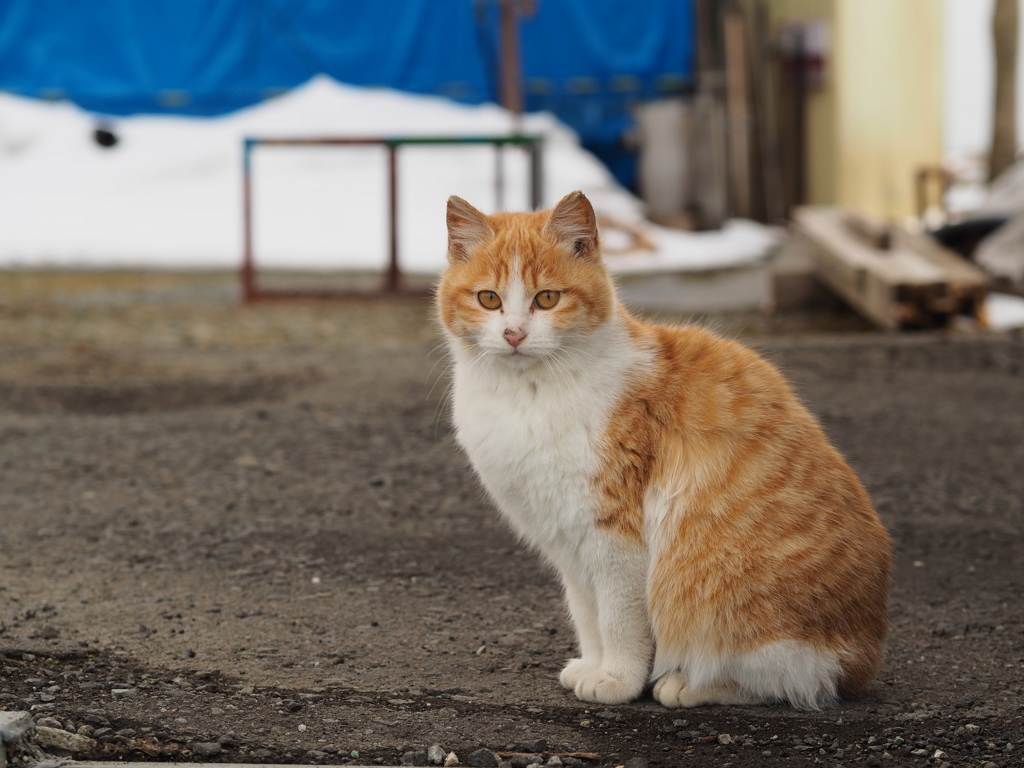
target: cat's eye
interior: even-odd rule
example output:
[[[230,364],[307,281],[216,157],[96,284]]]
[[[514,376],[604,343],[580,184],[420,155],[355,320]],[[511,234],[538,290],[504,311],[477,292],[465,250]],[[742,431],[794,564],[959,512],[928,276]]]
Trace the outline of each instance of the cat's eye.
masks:
[[[534,303],[537,308],[547,310],[556,306],[560,298],[560,292],[551,290],[545,290],[538,293],[534,299]]]
[[[480,291],[477,295],[479,303],[485,308],[489,310],[497,310],[502,306],[502,302],[500,298],[495,292],[486,290],[484,291]]]

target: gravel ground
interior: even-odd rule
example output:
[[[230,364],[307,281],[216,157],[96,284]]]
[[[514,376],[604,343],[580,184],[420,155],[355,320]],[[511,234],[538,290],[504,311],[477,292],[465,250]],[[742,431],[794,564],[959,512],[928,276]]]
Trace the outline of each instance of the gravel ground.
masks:
[[[382,764],[427,764],[455,752],[463,764],[656,766],[1011,766],[1024,764],[1024,341],[1018,336],[891,336],[867,332],[851,317],[717,319],[712,321],[744,336],[786,371],[863,478],[893,536],[897,567],[892,596],[893,632],[882,677],[870,695],[816,713],[775,706],[667,711],[648,699],[621,707],[586,706],[558,687],[557,672],[574,645],[555,579],[498,523],[453,444],[444,412],[445,365],[426,301],[238,305],[226,276],[0,273],[0,710],[31,710],[45,752],[97,759]],[[823,335],[823,326],[860,332]]]

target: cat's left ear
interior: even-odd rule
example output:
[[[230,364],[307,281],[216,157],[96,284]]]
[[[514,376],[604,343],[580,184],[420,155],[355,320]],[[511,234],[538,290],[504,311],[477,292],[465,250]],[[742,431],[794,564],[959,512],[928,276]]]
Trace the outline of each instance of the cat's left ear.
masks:
[[[551,238],[568,246],[577,257],[586,260],[600,258],[598,225],[592,205],[581,191],[575,191],[565,196],[554,208],[544,229],[544,234]]]
[[[485,215],[459,196],[451,196],[448,200],[446,217],[448,232],[448,262],[454,264],[468,259],[471,251],[493,237],[493,231]]]

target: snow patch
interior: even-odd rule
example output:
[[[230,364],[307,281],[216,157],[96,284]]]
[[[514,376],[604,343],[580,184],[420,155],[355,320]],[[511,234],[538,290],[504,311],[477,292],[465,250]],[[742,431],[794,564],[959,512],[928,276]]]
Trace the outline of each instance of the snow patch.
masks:
[[[105,120],[67,103],[51,104],[0,93],[0,266],[192,268],[236,268],[242,256],[242,143],[245,137],[504,135],[515,131],[511,113],[495,105],[465,106],[440,98],[347,86],[322,75],[280,97],[219,118],[147,116]],[[253,156],[254,251],[260,268],[328,270],[382,269],[388,256],[385,150],[365,147],[256,147]],[[634,239],[608,228],[605,239],[626,247],[607,259],[614,271],[704,270],[748,264],[765,258],[779,241],[777,232],[752,222],[735,221],[715,233],[685,233],[654,226],[644,219],[642,203],[619,185],[599,161],[581,148],[575,135],[549,114],[525,116],[522,131],[544,135],[544,202],[548,207],[572,190],[583,189],[601,217],[641,233],[654,250],[628,250]],[[493,147],[441,147],[400,148],[399,249],[402,267],[408,272],[435,273],[445,266],[445,203],[455,193],[485,211],[496,211]],[[522,149],[506,148],[506,209],[525,209],[529,199],[528,159]],[[94,143],[92,133],[100,122],[110,122],[120,141],[108,150]]]
[[[1019,328],[1024,328],[1024,298],[1012,294],[990,293],[986,298],[984,308],[989,330],[1004,331]]]

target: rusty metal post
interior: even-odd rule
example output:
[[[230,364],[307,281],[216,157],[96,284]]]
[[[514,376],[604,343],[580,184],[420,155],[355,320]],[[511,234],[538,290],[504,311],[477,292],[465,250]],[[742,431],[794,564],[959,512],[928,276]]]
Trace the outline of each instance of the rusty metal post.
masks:
[[[398,209],[397,143],[388,142],[389,206],[390,254],[385,291],[396,295],[400,288],[398,218]]]
[[[492,144],[502,147],[509,145],[524,147],[530,156],[530,204],[535,210],[542,205],[543,174],[542,163],[542,140],[539,136],[517,134],[505,136],[436,136],[284,138],[246,138],[243,151],[243,207],[244,249],[242,266],[240,271],[243,300],[249,302],[261,300],[309,297],[323,298],[347,296],[391,296],[403,294],[404,289],[399,256],[399,219],[398,202],[399,194],[398,149],[405,145],[433,146],[446,145]],[[254,251],[252,190],[253,176],[251,157],[253,149],[259,146],[384,146],[387,150],[389,249],[389,258],[384,277],[384,283],[379,291],[368,293],[322,289],[311,290],[259,288]],[[505,172],[503,158],[497,169],[498,175],[499,203],[503,208],[506,197],[504,188]]]
[[[542,144],[541,140],[535,140],[529,143],[531,180],[530,195],[530,203],[532,210],[540,210],[543,206],[543,189],[544,181],[543,177]]]
[[[521,77],[519,27],[519,0],[499,0],[501,50],[501,104],[513,114],[517,133],[519,129],[519,120],[523,111]]]
[[[254,301],[256,297],[255,272],[253,253],[252,214],[252,188],[251,155],[255,141],[246,137],[243,147],[243,263],[241,274],[241,285],[243,301],[247,303]]]

